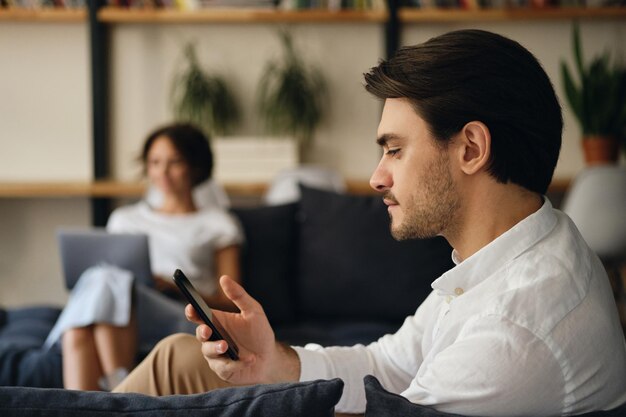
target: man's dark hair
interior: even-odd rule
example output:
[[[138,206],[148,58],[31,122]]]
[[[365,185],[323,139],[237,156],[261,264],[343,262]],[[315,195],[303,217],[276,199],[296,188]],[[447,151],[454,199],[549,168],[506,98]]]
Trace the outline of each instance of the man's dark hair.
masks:
[[[211,177],[213,166],[213,156],[207,136],[204,135],[201,130],[190,124],[176,123],[159,128],[149,134],[145,141],[141,155],[141,159],[145,168],[149,151],[152,145],[156,139],[162,136],[167,137],[188,165],[190,169],[192,184],[197,185]]]
[[[560,150],[563,121],[560,107],[550,80],[538,61],[532,54],[518,43],[502,36],[481,30],[460,30],[441,35],[419,45],[400,48],[390,60],[382,61],[365,75],[366,90],[380,98],[406,98],[412,103],[418,115],[427,122],[434,137],[445,144],[470,121],[482,121],[489,129],[492,137],[489,173],[501,183],[512,182],[534,192],[544,194],[550,184]]]

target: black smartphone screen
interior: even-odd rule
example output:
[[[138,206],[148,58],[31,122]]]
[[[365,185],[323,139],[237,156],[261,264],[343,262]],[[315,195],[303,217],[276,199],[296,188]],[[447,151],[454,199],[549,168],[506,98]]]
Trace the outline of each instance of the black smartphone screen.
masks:
[[[226,354],[233,360],[238,360],[238,348],[232,339],[221,325],[217,319],[212,316],[211,310],[204,300],[196,290],[188,279],[181,270],[177,269],[174,273],[173,280],[194,308],[203,321],[212,329],[212,336],[208,339],[212,341],[223,340],[227,341],[228,347]]]

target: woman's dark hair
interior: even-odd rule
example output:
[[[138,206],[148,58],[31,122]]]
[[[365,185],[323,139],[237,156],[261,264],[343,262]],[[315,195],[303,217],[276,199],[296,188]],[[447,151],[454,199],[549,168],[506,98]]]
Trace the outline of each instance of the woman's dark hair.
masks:
[[[460,30],[441,35],[419,45],[401,48],[389,61],[382,61],[365,75],[366,90],[380,98],[406,98],[412,103],[418,115],[426,121],[434,137],[445,144],[470,121],[482,121],[489,129],[492,137],[489,173],[501,183],[512,182],[534,192],[545,194],[551,179],[559,156],[563,123],[560,106],[549,78],[536,58],[517,42],[496,34],[479,30]]]
[[[190,124],[177,123],[161,127],[149,134],[145,141],[141,155],[141,159],[145,168],[147,161],[148,154],[152,145],[156,139],[162,136],[167,137],[188,165],[190,169],[192,184],[197,185],[211,177],[213,166],[213,156],[207,136],[204,135],[201,130]]]

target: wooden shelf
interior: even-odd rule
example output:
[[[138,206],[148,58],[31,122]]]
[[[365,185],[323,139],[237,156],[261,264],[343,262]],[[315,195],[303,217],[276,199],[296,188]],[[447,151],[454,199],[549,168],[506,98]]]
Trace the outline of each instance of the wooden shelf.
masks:
[[[418,22],[425,23],[465,22],[476,21],[510,21],[582,19],[595,19],[626,18],[626,7],[592,8],[564,7],[560,8],[547,8],[543,9],[525,8],[471,10],[429,9],[403,8],[399,10],[399,18],[402,23],[414,23]]]
[[[270,9],[224,9],[220,8],[210,9],[190,10],[154,9],[127,9],[111,7],[104,7],[98,13],[98,19],[103,22],[112,23],[262,23],[266,22],[275,23],[279,22],[288,23],[346,23],[350,22],[373,23],[385,22],[388,14],[384,11],[341,11],[335,12],[324,10],[290,11],[285,11]]]
[[[51,8],[47,9],[43,8],[39,9],[11,8],[0,8],[0,21],[23,22],[62,23],[73,23],[86,22],[87,18],[87,11],[84,9],[71,9]]]
[[[36,198],[59,197],[131,197],[143,195],[144,185],[137,183],[126,183],[111,181],[99,181],[94,183],[72,182],[11,183],[0,183],[0,198]]]
[[[0,183],[0,198],[60,198],[69,197],[134,198],[142,196],[145,191],[145,184],[138,182],[100,181],[91,183],[75,182],[52,182],[30,183],[8,182]],[[244,183],[230,184],[222,184],[228,194],[247,196],[262,195],[267,189],[268,185],[264,183]]]
[[[10,182],[0,183],[0,198],[61,198],[73,197],[128,198],[139,198],[145,193],[145,184],[137,182],[97,181],[92,183],[65,182],[20,183]],[[268,188],[268,183],[226,183],[222,186],[229,195],[238,196],[262,196]],[[347,180],[347,191],[352,194],[364,195],[375,194],[375,192],[366,180]],[[563,193],[570,187],[571,179],[558,178],[553,180],[549,192]]]

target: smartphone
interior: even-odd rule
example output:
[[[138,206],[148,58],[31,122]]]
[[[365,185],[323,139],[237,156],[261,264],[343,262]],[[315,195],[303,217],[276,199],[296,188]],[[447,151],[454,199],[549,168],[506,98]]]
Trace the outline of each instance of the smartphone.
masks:
[[[204,322],[213,330],[209,340],[213,341],[224,340],[228,343],[228,348],[225,353],[231,360],[239,360],[238,352],[238,348],[229,335],[216,318],[212,316],[211,310],[204,300],[196,290],[188,279],[181,270],[177,269],[174,273],[173,280]]]

